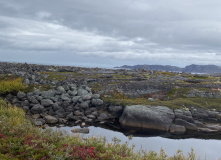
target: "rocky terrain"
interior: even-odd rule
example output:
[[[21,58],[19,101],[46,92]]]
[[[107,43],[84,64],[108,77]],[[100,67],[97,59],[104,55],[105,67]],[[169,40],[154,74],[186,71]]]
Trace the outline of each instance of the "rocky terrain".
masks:
[[[191,64],[193,65],[189,65],[183,68],[175,66],[165,65],[136,65],[132,66],[124,65],[120,67],[116,67],[116,68],[131,69],[139,69],[141,68],[151,70],[165,71],[180,72],[198,73],[205,73],[210,74],[217,73],[221,73],[221,68],[220,66],[212,65],[197,65]]]
[[[198,75],[186,73],[163,72],[144,69],[136,69],[132,70],[118,69],[86,68],[80,67],[43,65],[12,63],[0,63],[0,80],[4,80],[11,76],[21,77],[26,88],[22,91],[3,94],[0,95],[6,98],[8,102],[22,108],[26,111],[27,117],[31,119],[35,125],[40,126],[45,124],[62,125],[74,124],[83,127],[95,123],[105,123],[119,128],[129,133],[143,133],[147,134],[168,133],[172,135],[193,134],[218,134],[221,130],[220,122],[221,122],[221,91],[220,74],[214,75]],[[88,128],[82,131],[88,132]],[[82,130],[74,130],[80,133]]]

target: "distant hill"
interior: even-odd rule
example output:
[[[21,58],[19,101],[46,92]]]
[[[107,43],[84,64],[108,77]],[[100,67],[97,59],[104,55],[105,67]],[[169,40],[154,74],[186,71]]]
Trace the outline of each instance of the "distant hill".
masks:
[[[193,65],[189,65],[184,68],[176,67],[178,66],[164,65],[133,65],[135,66],[124,65],[119,67],[115,67],[115,68],[132,69],[137,69],[142,68],[150,70],[167,71],[177,72],[181,72],[198,73],[210,73],[208,74],[217,73],[221,73],[221,68],[220,66],[212,65],[199,65],[191,64]]]
[[[182,70],[185,72],[200,73],[221,73],[221,68],[220,66],[212,65],[196,65],[192,64],[192,65],[187,66]]]

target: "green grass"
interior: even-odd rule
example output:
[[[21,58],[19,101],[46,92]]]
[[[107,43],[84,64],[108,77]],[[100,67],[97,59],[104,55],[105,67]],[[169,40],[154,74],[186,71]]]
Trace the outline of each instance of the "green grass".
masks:
[[[22,78],[8,79],[7,78],[0,81],[0,95],[5,95],[11,93],[17,93],[19,91],[24,90],[27,86],[22,83]]]
[[[63,159],[67,160],[76,159],[80,159],[113,160],[125,159],[132,160],[136,159],[159,160],[182,160],[189,159],[193,160],[197,158],[193,150],[189,154],[186,158],[181,151],[177,151],[174,156],[170,157],[162,150],[158,153],[151,151],[148,152],[143,150],[135,151],[134,148],[134,144],[132,147],[128,147],[128,142],[121,144],[119,139],[115,138],[108,144],[105,137],[90,137],[86,139],[82,136],[78,134],[71,136],[60,131],[52,131],[51,129],[47,129],[43,130],[34,126],[30,121],[25,118],[25,113],[21,108],[17,108],[12,106],[11,105],[7,106],[4,100],[0,100],[0,159],[14,160],[19,159],[24,159],[43,160],[47,159],[51,160],[56,159]]]

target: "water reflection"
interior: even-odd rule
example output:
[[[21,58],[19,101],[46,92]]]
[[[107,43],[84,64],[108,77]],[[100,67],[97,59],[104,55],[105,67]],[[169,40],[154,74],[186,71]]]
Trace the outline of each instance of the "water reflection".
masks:
[[[132,146],[132,144],[135,144],[136,148],[134,149],[139,150],[142,145],[142,148],[148,151],[154,151],[158,152],[163,148],[169,156],[173,156],[176,152],[179,149],[183,151],[184,155],[188,156],[188,152],[190,152],[192,147],[194,150],[197,154],[197,155],[200,159],[217,160],[221,157],[221,151],[220,153],[221,144],[221,140],[207,139],[198,139],[194,138],[184,139],[171,139],[160,137],[133,137],[130,141],[127,139],[129,138],[122,133],[117,131],[109,130],[104,128],[92,126],[88,128],[90,129],[90,133],[89,134],[85,134],[84,137],[92,136],[105,136],[108,142],[112,142],[110,141],[115,137],[116,137],[121,140],[121,143],[125,143],[123,142],[129,141],[129,145],[130,146]],[[75,134],[71,132],[71,131],[73,127],[69,127],[65,126],[67,127],[61,127],[58,129],[68,132],[68,134]],[[51,127],[54,129],[57,127]]]

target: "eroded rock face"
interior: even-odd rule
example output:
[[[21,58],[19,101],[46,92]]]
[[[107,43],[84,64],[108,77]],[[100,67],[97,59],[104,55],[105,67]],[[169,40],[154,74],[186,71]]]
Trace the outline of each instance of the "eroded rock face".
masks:
[[[169,109],[168,107],[162,106],[153,107],[149,106],[138,105],[134,105],[132,106],[126,106],[122,115],[121,116],[119,121],[123,128],[129,129],[130,128],[135,128],[138,130],[151,130],[164,131],[168,131],[173,121],[174,117],[174,115],[173,110]]]

